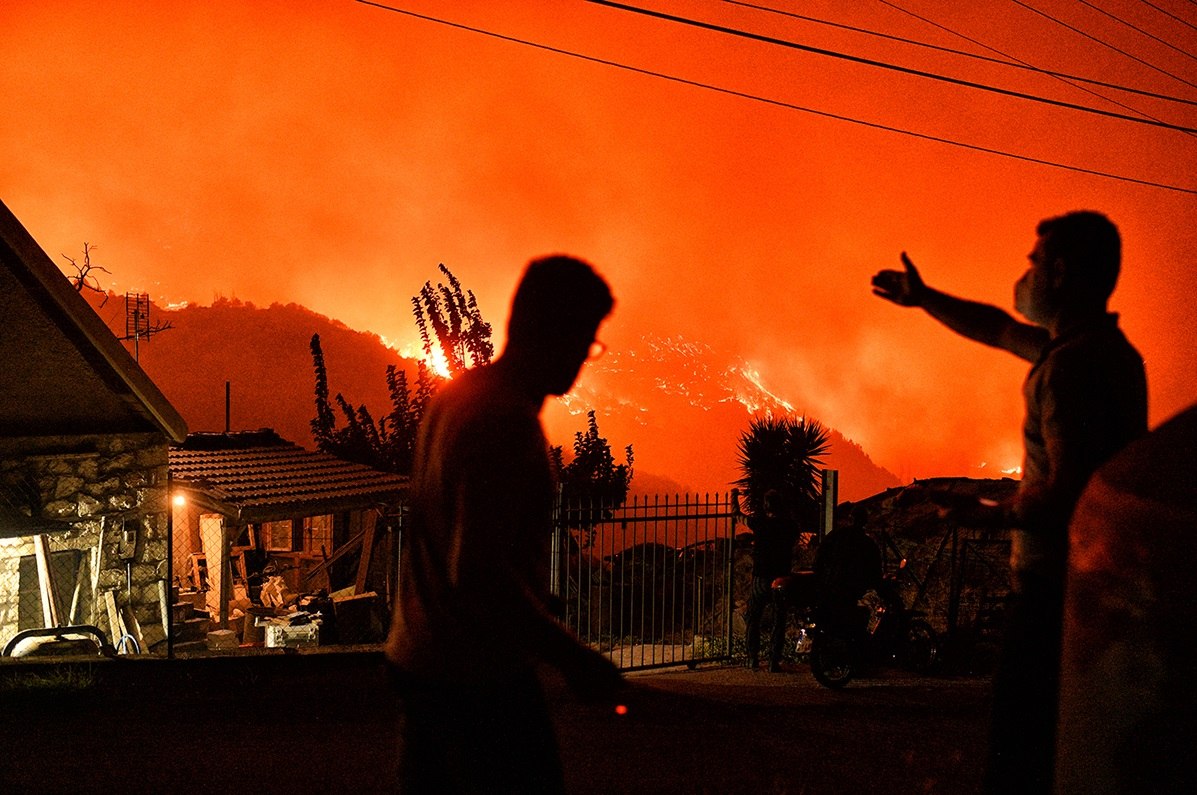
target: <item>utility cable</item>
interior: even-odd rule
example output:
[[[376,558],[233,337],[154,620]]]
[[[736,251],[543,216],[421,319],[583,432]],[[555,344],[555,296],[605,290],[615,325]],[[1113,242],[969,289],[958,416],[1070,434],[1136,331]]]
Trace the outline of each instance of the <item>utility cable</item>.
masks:
[[[877,0],[882,4],[909,15],[925,23],[1010,59],[1033,69],[1034,67],[1013,55],[1004,52],[982,42],[907,9],[890,0]],[[1137,114],[1143,118],[1161,121],[1158,117],[1076,83],[1068,78],[1056,76],[1055,79],[1100,99],[1106,101]],[[1186,133],[1192,137],[1195,133]]]
[[[1157,5],[1149,0],[1140,0],[1145,4],[1156,10],[1158,12],[1174,20],[1195,30],[1197,30],[1197,26]]]
[[[544,44],[388,5],[372,0],[354,0],[358,3],[429,22],[540,50],[643,75],[791,110],[798,111],[883,131],[1059,169],[1197,196],[1197,189],[1143,179],[1047,160],[931,135],[807,107],[783,101],[718,86]]]
[[[1045,18],[1082,36],[1091,40],[1147,67],[1192,87],[1197,88],[1196,84],[1167,70],[1150,63],[1120,48],[1067,23],[1020,0],[1009,0],[1013,3]]]
[[[878,0],[896,9],[961,38],[1005,57],[999,58],[984,55],[877,31],[822,19],[740,0],[721,0],[728,4],[744,7],[820,25],[836,28],[980,61],[1028,71],[1055,78],[1079,82],[1167,101],[1189,105],[1197,107],[1197,100],[1184,98],[1037,67],[1013,57],[960,33],[885,0]]]
[[[1062,101],[974,82],[821,48],[670,14],[610,0],[584,0],[590,3],[702,29],[825,56],[874,67],[1011,97],[1145,125],[1160,127],[1188,133],[1197,133],[1197,128],[1144,118]]]
[[[1088,0],[1079,0],[1082,4],[1131,29],[1193,60],[1197,60],[1197,57],[1186,51],[1132,23],[1094,4]]]

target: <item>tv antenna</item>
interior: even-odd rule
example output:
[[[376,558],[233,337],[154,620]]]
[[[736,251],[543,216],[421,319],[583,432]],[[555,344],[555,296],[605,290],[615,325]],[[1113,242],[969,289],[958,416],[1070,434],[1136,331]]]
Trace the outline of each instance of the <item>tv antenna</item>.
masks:
[[[141,339],[149,340],[152,335],[171,329],[173,325],[168,321],[156,323],[152,323],[150,317],[151,305],[148,293],[127,292],[125,296],[126,318],[126,332],[121,341],[134,341],[135,360],[139,360],[139,344]]]

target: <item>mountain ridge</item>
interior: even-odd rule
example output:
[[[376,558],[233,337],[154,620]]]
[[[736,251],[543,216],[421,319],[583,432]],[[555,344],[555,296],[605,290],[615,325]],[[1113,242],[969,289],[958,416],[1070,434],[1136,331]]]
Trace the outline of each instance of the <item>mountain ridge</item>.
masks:
[[[141,366],[182,414],[192,431],[217,431],[225,429],[225,381],[230,382],[229,422],[233,430],[269,427],[302,446],[313,447],[310,422],[314,414],[314,371],[309,345],[312,334],[320,334],[331,394],[341,393],[352,406],[366,405],[376,418],[390,411],[384,371],[392,363],[414,374],[416,360],[402,356],[373,332],[361,331],[295,303],[264,306],[221,297],[211,304],[152,307],[154,324],[169,323],[172,327],[138,344]],[[585,368],[576,388],[564,398],[546,403],[544,418],[549,442],[570,448],[574,433],[585,428],[585,411],[595,409],[601,431],[616,452],[633,444],[636,468],[632,491],[640,494],[727,490],[739,475],[735,465],[737,440],[753,414],[763,412],[794,413],[794,406],[769,390],[749,363],[738,357],[726,355],[699,341],[649,335],[627,350],[613,351]],[[899,484],[897,477],[872,461],[860,445],[826,425],[832,445],[823,465],[840,470],[840,499],[859,499]],[[112,300],[96,310],[119,336],[125,330],[122,301]]]

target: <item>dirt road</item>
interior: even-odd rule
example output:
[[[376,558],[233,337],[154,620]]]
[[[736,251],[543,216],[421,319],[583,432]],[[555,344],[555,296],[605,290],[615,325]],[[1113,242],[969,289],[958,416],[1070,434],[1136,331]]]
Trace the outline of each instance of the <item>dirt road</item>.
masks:
[[[4,718],[0,781],[7,792],[193,792],[300,793],[393,791],[396,699],[389,689],[376,653],[225,661],[114,662],[97,666],[72,686],[5,694],[0,704]],[[571,793],[970,793],[979,786],[989,688],[985,679],[926,679],[890,674],[857,681],[839,693],[819,687],[804,668],[773,674],[721,667],[633,675],[628,714],[618,717],[607,707],[577,704],[555,681],[549,687]]]

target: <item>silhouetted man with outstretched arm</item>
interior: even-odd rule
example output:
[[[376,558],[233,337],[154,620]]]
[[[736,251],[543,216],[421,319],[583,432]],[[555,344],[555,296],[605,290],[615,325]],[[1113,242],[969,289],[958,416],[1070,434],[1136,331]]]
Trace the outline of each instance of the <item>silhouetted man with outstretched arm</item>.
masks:
[[[1011,593],[1001,658],[994,680],[994,709],[986,787],[989,792],[1050,792],[1057,703],[1061,615],[1068,549],[1067,525],[1083,487],[1099,466],[1146,429],[1146,385],[1142,359],[1118,328],[1117,317],[1106,310],[1120,270],[1121,246],[1118,230],[1104,215],[1083,210],[1040,222],[1028,269],[1014,287],[1015,308],[1031,323],[1021,323],[999,308],[950,296],[926,285],[911,260],[902,253],[903,271],[883,270],[873,277],[874,293],[901,306],[917,306],[954,331],[982,343],[1009,351],[1033,364],[1025,382],[1024,463],[1020,488],[1007,503],[957,508],[954,519],[964,524],[1011,527]]]
[[[576,692],[591,697],[613,696],[623,681],[611,661],[582,644],[553,618],[548,608],[548,572],[553,480],[539,416],[545,398],[568,392],[594,345],[596,330],[614,306],[608,286],[584,261],[559,255],[531,262],[514,295],[504,354],[492,364],[467,372],[439,390],[422,421],[411,483],[411,521],[405,532],[400,587],[386,649],[402,698],[400,785],[404,793],[562,793],[563,777],[550,719],[534,666],[544,662],[558,669]]]

